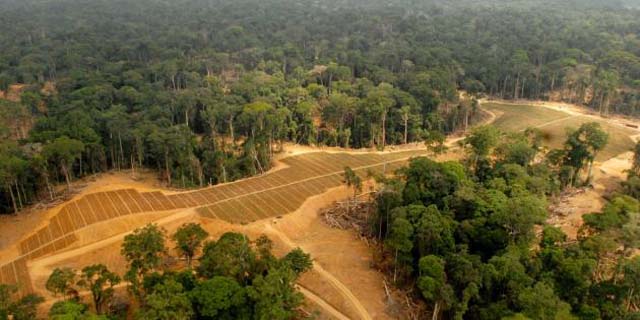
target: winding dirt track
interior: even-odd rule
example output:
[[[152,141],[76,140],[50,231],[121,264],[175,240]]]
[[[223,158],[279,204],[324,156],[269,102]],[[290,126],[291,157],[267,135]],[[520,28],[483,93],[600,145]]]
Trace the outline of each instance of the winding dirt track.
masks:
[[[301,285],[296,285],[297,289],[308,299],[324,310],[330,315],[339,320],[349,320],[351,319],[336,309],[331,305],[323,299],[317,295]]]
[[[324,269],[321,265],[314,261],[313,265],[313,269],[324,278],[330,282],[334,288],[338,290],[346,301],[348,301],[357,311],[361,319],[367,320],[371,320],[372,318],[369,313],[359,300],[355,296],[345,285]],[[297,247],[297,245],[283,233],[273,227],[269,224],[265,224],[264,230],[268,233],[277,236],[280,240],[291,248]],[[303,246],[302,250],[306,250]]]

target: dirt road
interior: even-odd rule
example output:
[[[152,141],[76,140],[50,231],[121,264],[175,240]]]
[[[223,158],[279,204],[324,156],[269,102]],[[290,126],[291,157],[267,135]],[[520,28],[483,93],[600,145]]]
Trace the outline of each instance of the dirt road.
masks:
[[[314,261],[313,265],[313,269],[324,278],[330,282],[342,295],[357,311],[359,313],[360,319],[371,320],[372,318],[366,309],[362,304],[346,286],[323,268],[320,264]],[[300,246],[295,243],[280,231],[274,228],[269,224],[265,224],[264,229],[265,233],[274,235],[284,243],[290,246],[291,249],[298,247],[305,250],[304,246]]]
[[[317,295],[301,285],[297,285],[296,288],[309,300],[321,308],[330,315],[336,319],[341,320],[350,320],[350,318],[345,315],[328,303],[323,299]]]

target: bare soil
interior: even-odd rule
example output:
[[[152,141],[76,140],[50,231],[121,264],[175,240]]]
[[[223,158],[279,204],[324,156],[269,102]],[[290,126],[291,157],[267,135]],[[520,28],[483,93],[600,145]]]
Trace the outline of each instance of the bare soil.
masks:
[[[126,263],[120,255],[120,247],[125,235],[136,227],[152,222],[159,224],[170,234],[185,222],[201,222],[204,228],[211,234],[211,238],[215,239],[225,232],[233,231],[242,232],[254,239],[264,233],[274,241],[276,254],[283,254],[295,247],[300,247],[311,254],[314,259],[314,270],[303,276],[299,282],[310,303],[324,318],[377,319],[391,319],[385,313],[386,304],[381,275],[370,267],[370,249],[349,231],[331,229],[320,222],[318,214],[319,209],[335,201],[348,197],[352,192],[344,187],[337,187],[322,195],[310,198],[296,212],[280,218],[262,220],[246,225],[229,224],[221,220],[202,218],[192,209],[160,214],[153,213],[116,219],[101,223],[78,232],[79,241],[68,249],[30,262],[29,269],[34,286],[50,303],[42,307],[44,313],[55,299],[43,289],[47,278],[55,267],[64,266],[80,269],[90,264],[101,263],[122,274],[126,268]]]
[[[630,151],[601,163],[595,165],[592,186],[585,188],[569,190],[553,203],[551,209],[552,214],[548,221],[551,224],[561,228],[567,235],[570,240],[576,240],[579,228],[583,225],[582,217],[584,214],[600,212],[606,202],[606,198],[613,193],[619,190],[621,182],[626,179],[626,171],[630,168],[633,155]]]
[[[0,90],[0,99],[4,99],[15,102],[19,102],[22,91],[26,85],[24,84],[13,84],[9,86],[8,90],[4,91]]]
[[[17,255],[17,250],[16,246],[19,241],[29,233],[47,223],[48,219],[59,211],[62,206],[63,202],[59,201],[51,203],[44,202],[33,205],[22,211],[17,215],[0,215],[0,261],[9,260]],[[130,171],[121,171],[119,172],[112,172],[94,175],[74,182],[72,186],[72,190],[70,195],[63,195],[62,198],[68,200],[76,199],[84,195],[97,192],[131,188],[137,189],[141,191],[155,191],[160,190],[160,182],[153,173],[147,171],[143,172],[136,171],[133,175]],[[58,191],[61,194],[66,192],[66,186],[61,186]]]

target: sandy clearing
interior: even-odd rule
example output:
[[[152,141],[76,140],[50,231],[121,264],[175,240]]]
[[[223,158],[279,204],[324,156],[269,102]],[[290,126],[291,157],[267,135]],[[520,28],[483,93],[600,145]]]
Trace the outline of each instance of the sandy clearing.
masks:
[[[38,204],[29,207],[21,212],[17,215],[0,215],[0,258],[6,259],[6,257],[14,256],[17,252],[17,246],[20,240],[35,230],[47,224],[48,220],[58,212],[66,201],[75,200],[87,194],[104,191],[108,191],[131,188],[141,191],[161,191],[160,182],[153,173],[146,171],[141,172],[137,170],[135,175],[131,175],[130,171],[119,171],[93,175],[73,182],[74,195],[67,200],[50,207],[43,207]]]
[[[341,282],[323,268],[319,262],[315,261],[313,263],[313,269],[332,284],[352,306],[354,306],[358,313],[360,319],[368,320],[372,319],[367,310],[349,289]],[[267,234],[274,235],[280,239],[284,243],[290,246],[291,248],[300,247],[307,252],[309,252],[304,245],[302,247],[297,245],[283,233],[271,227],[271,225],[267,224],[265,226],[265,231]]]
[[[258,221],[247,225],[236,225],[217,220],[203,219],[192,210],[179,211],[154,221],[170,232],[186,221],[201,221],[204,228],[208,230],[213,238],[218,238],[223,232],[234,231],[246,233],[253,239],[264,233],[270,236],[276,246],[275,251],[282,255],[293,247],[304,248],[316,238],[300,243],[299,238],[305,239],[303,235],[313,231],[318,223],[317,210],[336,200],[343,199],[349,196],[351,191],[344,187],[337,187],[321,195],[308,199],[299,210],[280,219],[275,218]],[[367,262],[359,266],[364,270],[354,270],[351,265],[343,272],[361,279],[366,283],[378,282],[379,287],[362,290],[360,286],[347,286],[339,279],[325,269],[324,264],[333,262],[317,258],[312,275],[325,280],[309,282],[311,287],[306,283],[300,283],[315,295],[307,298],[332,318],[341,318],[336,312],[346,318],[377,319],[386,319],[385,315],[373,317],[369,315],[371,304],[370,300],[374,297],[379,300],[374,308],[375,314],[384,314],[384,302],[380,275],[371,270]],[[28,265],[33,282],[39,292],[47,297],[52,298],[42,289],[50,272],[57,266],[68,266],[78,269],[92,263],[104,263],[113,270],[123,273],[125,268],[125,262],[119,255],[119,249],[123,239],[133,227],[122,223],[116,223],[109,232],[100,233],[101,240],[90,243],[91,236],[96,230],[89,228],[80,232],[81,243],[77,247],[32,261]],[[361,256],[366,259],[370,254],[368,248],[351,235],[349,243],[341,244],[345,239],[339,237],[334,246],[320,246],[326,251],[332,251],[336,246],[355,247],[356,251],[340,249],[346,256]],[[279,228],[282,223],[289,226],[298,226],[288,230],[296,240],[292,240]],[[104,235],[111,234],[120,230],[124,232],[107,237]],[[351,305],[346,307],[340,304],[340,299]],[[323,227],[324,232],[333,232],[335,230]],[[366,307],[362,302],[365,298],[367,300]],[[353,290],[365,292],[353,293]],[[319,251],[314,246],[313,251]],[[314,257],[316,252],[310,252]],[[376,294],[372,295],[372,289]]]
[[[583,189],[570,191],[568,195],[561,196],[559,200],[552,205],[552,211],[556,213],[549,218],[548,222],[553,225],[560,227],[567,235],[570,240],[575,240],[579,229],[583,223],[582,216],[589,213],[600,212],[607,201],[605,198],[620,189],[620,183],[626,179],[626,170],[630,168],[633,157],[633,152],[627,152],[601,163],[594,164],[594,169],[592,187]]]
[[[279,219],[272,219],[264,230],[276,231],[274,239],[278,238],[292,246],[297,246],[310,253],[315,262],[314,272],[319,273],[320,277],[303,277],[300,282],[304,285],[320,286],[326,284],[330,285],[332,290],[319,291],[313,290],[348,316],[367,319],[367,315],[363,313],[356,301],[366,310],[370,318],[377,319],[393,319],[386,312],[386,296],[384,290],[383,275],[371,267],[372,263],[371,249],[351,230],[340,230],[332,228],[323,223],[318,211],[336,201],[340,201],[350,197],[352,191],[345,187],[338,187],[330,190],[325,194],[311,198],[298,210]],[[287,239],[281,239],[283,234]]]

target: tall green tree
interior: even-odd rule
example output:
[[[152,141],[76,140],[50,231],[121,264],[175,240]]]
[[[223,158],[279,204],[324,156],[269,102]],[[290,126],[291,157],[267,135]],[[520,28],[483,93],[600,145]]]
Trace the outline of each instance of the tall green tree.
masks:
[[[593,163],[597,155],[607,144],[609,136],[607,132],[602,129],[600,124],[596,122],[582,124],[577,130],[569,131],[565,144],[566,156],[564,161],[575,169],[574,180],[574,185],[579,182],[579,174],[586,164],[587,167],[587,177],[586,182],[589,183],[591,179]]]
[[[578,318],[572,315],[570,306],[558,298],[551,287],[544,283],[538,282],[533,287],[523,290],[518,297],[518,303],[523,310],[523,314],[532,319],[564,319],[569,320]]]
[[[47,159],[49,159],[57,164],[63,174],[68,187],[70,190],[71,186],[72,169],[75,161],[79,159],[85,147],[83,143],[77,140],[68,138],[63,136],[44,146],[43,153]]]
[[[439,318],[439,315],[442,310],[447,310],[451,305],[453,297],[453,291],[450,285],[446,284],[446,278],[444,261],[440,258],[432,255],[428,255],[421,258],[419,262],[419,272],[418,283],[417,285],[423,297],[429,302],[433,304],[432,319],[435,320]]]
[[[69,291],[73,286],[75,284],[76,272],[70,268],[55,268],[52,272],[47,281],[45,286],[47,290],[51,292],[55,295],[62,294],[65,300]]]
[[[197,252],[202,245],[203,241],[210,235],[198,224],[194,223],[187,223],[178,228],[172,237],[176,244],[176,249],[180,254],[186,258],[188,267],[191,267],[192,261]]]
[[[248,296],[254,301],[254,318],[263,320],[270,319],[279,319],[284,320],[292,318],[295,314],[295,310],[299,307],[304,300],[302,294],[296,291],[294,287],[296,276],[294,271],[286,267],[282,267],[269,270],[268,275],[257,275],[254,279],[251,285],[247,289]]]
[[[121,280],[119,276],[113,272],[109,271],[107,267],[101,264],[96,264],[83,268],[77,285],[90,291],[92,296],[95,310],[98,315],[103,314],[103,307],[109,304],[115,293],[115,286],[119,284]]]
[[[217,241],[207,242],[204,247],[203,254],[198,267],[198,273],[202,276],[208,278],[215,276],[221,276],[230,277],[235,279],[242,284],[247,284],[251,275],[251,270],[256,258],[255,254],[251,249],[249,239],[243,234],[229,232],[222,235]]]
[[[196,314],[201,317],[211,319],[221,319],[225,320],[240,319],[248,319],[251,314],[250,304],[248,303],[247,290],[233,279],[225,277],[215,276],[213,278],[206,280],[199,284],[194,290],[189,293],[190,298],[193,303]]]
[[[352,188],[353,190],[353,201],[354,205],[356,204],[357,194],[362,191],[362,179],[349,167],[345,167],[344,172],[344,181],[347,186]]]
[[[470,164],[476,173],[476,175],[483,170],[483,164],[487,161],[489,156],[497,145],[500,133],[494,126],[481,126],[473,129],[467,137],[462,142],[464,145],[469,147],[470,155],[469,160]]]
[[[300,275],[305,272],[311,270],[313,266],[313,261],[311,258],[310,254],[306,253],[300,248],[295,248],[284,256],[281,261],[285,265],[289,267],[292,270],[298,275]]]
[[[129,268],[124,277],[130,284],[130,290],[138,298],[142,297],[141,284],[143,277],[152,271],[159,269],[162,263],[162,259],[166,252],[165,241],[165,230],[154,224],[150,224],[144,227],[135,229],[132,233],[125,236],[121,249],[121,255],[126,259]]]
[[[0,144],[0,181],[10,197],[14,213],[17,214],[19,209],[21,209],[24,204],[20,195],[20,175],[26,170],[27,162],[23,157],[17,145],[11,142],[7,141]]]
[[[410,222],[403,218],[396,218],[391,224],[389,236],[387,240],[387,245],[394,253],[394,266],[393,279],[395,284],[397,281],[397,273],[398,267],[407,264],[402,260],[410,259],[410,255],[413,245],[414,229]]]
[[[181,284],[172,279],[168,279],[163,282],[158,284],[153,288],[152,292],[145,297],[145,302],[144,306],[138,313],[136,317],[139,319],[176,320],[189,320],[193,315],[192,305],[187,294]]]

